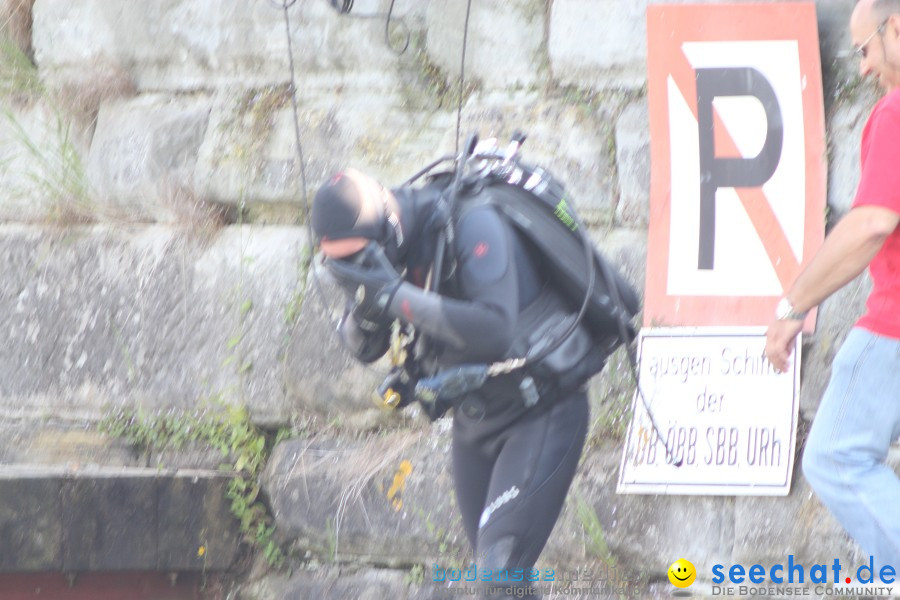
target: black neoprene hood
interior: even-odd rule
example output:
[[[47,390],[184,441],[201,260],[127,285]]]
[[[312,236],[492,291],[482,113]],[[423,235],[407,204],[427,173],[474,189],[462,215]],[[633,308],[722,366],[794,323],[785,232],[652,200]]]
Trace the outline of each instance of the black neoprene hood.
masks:
[[[311,216],[312,227],[318,240],[332,240],[359,237],[375,240],[379,239],[383,230],[383,209],[380,205],[381,201],[377,195],[379,189],[374,180],[371,184],[362,177],[346,172],[342,172],[335,175],[317,191],[313,201]]]

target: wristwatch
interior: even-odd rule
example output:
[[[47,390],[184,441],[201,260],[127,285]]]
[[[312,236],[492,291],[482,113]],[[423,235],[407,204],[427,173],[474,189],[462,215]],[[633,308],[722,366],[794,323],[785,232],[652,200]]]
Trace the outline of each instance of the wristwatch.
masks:
[[[802,312],[797,312],[789,300],[783,296],[777,305],[775,312],[775,318],[778,320],[804,320],[808,313],[808,311]]]

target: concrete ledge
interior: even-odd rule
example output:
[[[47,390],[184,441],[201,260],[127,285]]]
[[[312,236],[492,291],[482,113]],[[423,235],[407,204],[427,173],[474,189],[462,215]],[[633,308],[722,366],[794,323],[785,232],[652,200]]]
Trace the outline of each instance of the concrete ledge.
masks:
[[[173,471],[131,468],[95,468],[80,470],[58,467],[0,466],[0,536],[5,542],[0,550],[0,572],[157,570],[170,571],[211,571],[228,569],[237,557],[240,541],[239,524],[230,511],[224,494],[230,475],[212,471]]]

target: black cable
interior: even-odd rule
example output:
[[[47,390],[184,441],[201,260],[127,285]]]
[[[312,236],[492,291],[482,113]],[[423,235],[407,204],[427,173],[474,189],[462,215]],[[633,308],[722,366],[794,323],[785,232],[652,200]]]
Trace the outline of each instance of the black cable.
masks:
[[[460,87],[457,114],[455,149],[455,153],[459,154],[459,144],[461,128],[461,115],[464,92],[464,71],[469,21],[471,5],[471,0],[468,0],[464,25],[464,30],[460,70],[459,85]]]
[[[594,256],[593,245],[588,235],[585,227],[576,214],[572,213],[576,223],[576,227],[580,231],[584,249],[588,274],[588,283],[582,303],[576,317],[567,329],[555,342],[533,357],[529,357],[527,361],[529,365],[536,364],[548,356],[562,345],[572,335],[583,320],[594,291],[596,278],[596,271],[594,267]]]
[[[310,206],[308,196],[305,163],[300,135],[300,131],[298,111],[298,106],[296,97],[297,93],[294,61],[293,57],[292,40],[290,29],[290,22],[288,10],[297,0],[285,0],[283,3],[285,26],[288,53],[290,76],[290,90],[295,139],[299,162],[301,178],[302,194],[307,220],[307,224],[310,228],[309,233],[311,233]]]
[[[399,55],[404,53],[408,47],[411,39],[411,34],[407,25],[402,19],[398,21],[402,25],[405,30],[405,41],[403,46],[398,50],[391,45],[390,38],[390,33],[389,31],[395,0],[391,0],[387,13],[385,23],[384,37],[386,45]]]
[[[384,39],[385,45],[398,55],[402,54],[408,49],[411,39],[411,32],[403,17],[397,17],[393,16],[393,12],[395,0],[391,0],[389,7],[387,12],[379,12],[367,14],[351,14],[354,2],[354,0],[328,0],[335,11],[336,11],[343,17],[354,19],[385,19]],[[401,47],[395,48],[392,44],[390,38],[390,26],[392,21],[400,24],[403,30],[404,39]],[[297,0],[290,0],[279,2],[276,0],[268,0],[275,6],[281,8],[281,7],[288,8],[295,4]]]
[[[646,398],[639,381],[638,367],[635,352],[630,347],[635,338],[634,331],[630,332],[624,316],[627,312],[624,308],[624,303],[621,298],[613,275],[604,261],[600,261],[604,279],[606,279],[612,301],[620,310],[620,314],[616,315],[616,319],[619,331],[628,360],[631,374],[636,386],[637,393],[641,400],[652,427],[659,439],[664,445],[665,451],[670,463],[677,467],[682,467],[683,459],[676,460],[668,439],[662,432],[654,416],[649,403]]]
[[[445,162],[456,160],[456,155],[445,155],[433,161],[402,183],[400,187],[407,187],[423,176],[427,174],[438,165]]]
[[[411,32],[403,17],[394,17],[393,12],[395,0],[391,0],[389,7],[387,12],[379,12],[367,14],[352,14],[350,11],[353,4],[352,0],[349,0],[349,7],[347,4],[348,0],[344,0],[344,4],[341,8],[334,6],[343,17],[362,20],[377,19],[385,18],[384,39],[385,45],[397,55],[401,55],[408,49],[411,39]],[[404,38],[402,46],[398,48],[391,43],[390,36],[390,27],[392,21],[400,24],[403,30]]]
[[[305,213],[307,236],[307,248],[309,263],[312,275],[314,290],[326,313],[330,316],[335,312],[329,304],[319,278],[315,262],[316,250],[313,242],[315,238],[311,223],[311,209],[309,199],[305,161],[300,134],[299,112],[297,100],[296,71],[293,55],[293,48],[288,9],[294,5],[297,0],[284,0],[280,3],[270,0],[274,4],[283,9],[288,52],[290,76],[290,90],[295,141],[299,162],[303,204]],[[343,341],[342,336],[337,337]]]

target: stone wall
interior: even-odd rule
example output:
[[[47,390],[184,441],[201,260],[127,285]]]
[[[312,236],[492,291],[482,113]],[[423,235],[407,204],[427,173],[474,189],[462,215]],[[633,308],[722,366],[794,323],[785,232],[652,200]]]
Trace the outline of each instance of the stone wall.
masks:
[[[185,409],[216,399],[246,404],[260,426],[293,428],[300,437],[277,445],[263,481],[282,537],[313,570],[253,577],[240,592],[245,598],[336,597],[441,597],[427,570],[433,562],[463,561],[465,545],[453,503],[448,471],[446,420],[431,426],[419,415],[382,415],[367,400],[386,368],[357,366],[339,346],[331,330],[338,302],[326,278],[313,277],[307,265],[304,194],[344,164],[367,170],[387,183],[398,183],[456,145],[457,78],[466,2],[396,0],[387,44],[384,18],[355,18],[388,9],[388,0],[357,0],[351,17],[338,16],[324,0],[297,2],[285,13],[278,0],[34,0],[0,0],[0,23],[22,53],[6,43],[0,73],[0,325],[7,338],[0,355],[0,458],[6,463],[135,463],[121,443],[96,433],[96,424],[111,408],[136,407],[151,413]],[[637,287],[643,287],[649,198],[649,145],[644,12],[654,0],[474,0],[469,25],[462,131],[507,138],[519,128],[529,135],[523,154],[566,180],[598,242]],[[659,580],[672,560],[685,555],[696,564],[774,562],[791,553],[807,562],[851,555],[853,547],[812,495],[798,471],[788,498],[620,496],[614,492],[629,383],[619,359],[593,383],[591,436],[573,492],[541,562],[558,567],[602,563],[575,497],[595,512],[612,556],[629,570]],[[829,222],[847,211],[858,177],[858,138],[874,94],[858,82],[846,27],[852,2],[820,0],[817,4],[829,139]],[[801,432],[813,417],[836,349],[861,306],[868,285],[863,277],[821,307],[818,332],[805,340]],[[304,171],[295,148],[286,27],[290,30]],[[399,508],[388,492],[403,460],[412,465]],[[181,454],[164,460],[215,468],[215,458]]]

